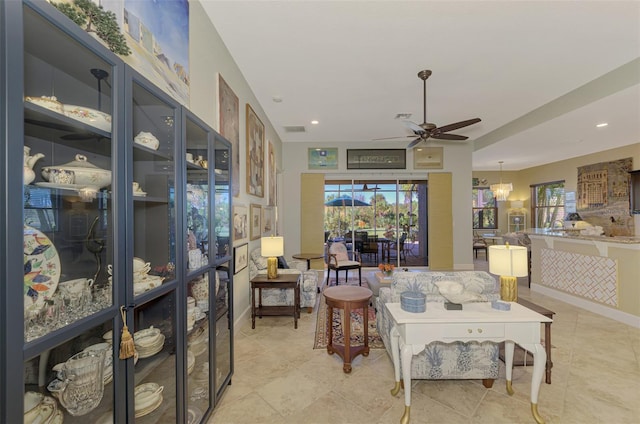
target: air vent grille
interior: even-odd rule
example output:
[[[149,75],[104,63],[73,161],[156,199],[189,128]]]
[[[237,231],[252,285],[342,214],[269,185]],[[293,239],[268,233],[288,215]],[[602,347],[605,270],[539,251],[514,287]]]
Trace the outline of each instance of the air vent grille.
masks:
[[[285,132],[290,133],[301,133],[306,132],[306,130],[304,126],[284,126]]]

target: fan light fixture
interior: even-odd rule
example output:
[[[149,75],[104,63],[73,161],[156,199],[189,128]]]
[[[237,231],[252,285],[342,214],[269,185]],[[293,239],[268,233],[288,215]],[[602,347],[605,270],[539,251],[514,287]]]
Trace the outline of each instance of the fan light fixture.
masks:
[[[499,161],[500,167],[500,184],[494,184],[490,185],[490,189],[493,193],[495,198],[499,201],[506,201],[509,195],[513,188],[511,183],[503,183],[502,178],[502,167],[503,161]]]

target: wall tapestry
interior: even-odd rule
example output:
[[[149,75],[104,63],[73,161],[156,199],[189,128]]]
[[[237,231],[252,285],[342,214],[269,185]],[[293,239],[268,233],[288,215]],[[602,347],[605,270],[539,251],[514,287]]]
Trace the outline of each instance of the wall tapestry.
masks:
[[[56,2],[55,7],[71,18],[85,31],[94,35],[101,33],[96,38],[154,84],[184,105],[189,106],[189,0],[156,0],[152,2],[135,0],[116,0],[104,2],[77,2],[68,0]]]
[[[232,164],[231,189],[233,197],[238,197],[240,192],[239,188],[240,184],[239,176],[240,172],[239,154],[239,99],[223,78],[221,74],[218,74],[218,100],[219,120],[218,127],[220,134],[230,142],[232,147]]]
[[[277,185],[276,178],[277,174],[275,154],[273,143],[270,140],[268,143],[268,159],[269,169],[268,173],[269,177],[268,186],[268,194],[269,192],[268,205],[271,206],[276,206],[277,202]]]
[[[582,218],[592,225],[602,226],[606,236],[625,235],[633,235],[633,228],[629,208],[629,181],[633,163],[632,157],[619,160],[594,164],[578,167],[576,208]]]
[[[259,197],[264,197],[264,125],[247,102],[246,108],[246,193]]]

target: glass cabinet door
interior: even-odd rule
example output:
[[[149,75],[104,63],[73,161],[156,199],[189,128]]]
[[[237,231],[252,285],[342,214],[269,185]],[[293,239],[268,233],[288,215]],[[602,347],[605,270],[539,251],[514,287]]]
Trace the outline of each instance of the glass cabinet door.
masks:
[[[29,6],[23,6],[24,77],[23,206],[24,295],[23,299],[24,331],[24,398],[25,422],[96,422],[103,418],[113,418],[114,393],[114,370],[113,323],[117,316],[110,272],[116,248],[117,235],[114,208],[115,173],[118,167],[112,118],[116,112],[113,85],[121,76],[115,56],[103,55],[78,42],[61,28],[65,24],[47,18]]]
[[[231,162],[231,152],[230,143],[225,140],[220,136],[216,134],[215,145],[214,166],[215,190],[215,216],[216,258],[217,262],[226,261],[232,256],[230,231],[231,225],[231,196],[230,192],[231,188],[230,180]]]
[[[233,343],[232,280],[234,269],[231,261],[232,255],[232,243],[230,237],[232,223],[230,218],[231,214],[231,150],[230,143],[216,133],[215,144],[215,166],[214,170],[215,188],[215,230],[217,246],[215,277],[215,294],[212,307],[215,312],[214,316],[215,364],[214,384],[215,390],[215,404],[217,404],[226,386],[230,383],[232,372]]]
[[[134,369],[135,373],[133,395],[135,421],[145,423],[174,422],[177,411],[176,393],[177,381],[177,328],[176,234],[177,219],[176,204],[176,171],[175,154],[179,131],[179,106],[128,67],[127,72],[132,76],[130,116],[131,120],[132,178],[130,185],[132,203],[131,216],[132,222],[131,231],[133,254],[127,287],[132,287],[136,307],[133,313],[134,331],[133,336],[138,357]]]
[[[210,236],[209,238],[210,201],[209,192],[210,188],[209,177],[209,131],[197,123],[188,113],[185,120],[186,132],[185,154],[186,172],[186,238],[186,260],[188,273],[209,266]]]

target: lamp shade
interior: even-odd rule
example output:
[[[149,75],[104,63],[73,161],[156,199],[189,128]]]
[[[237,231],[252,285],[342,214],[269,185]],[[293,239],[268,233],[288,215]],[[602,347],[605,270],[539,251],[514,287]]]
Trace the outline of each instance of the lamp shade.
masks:
[[[524,277],[528,275],[528,252],[526,247],[521,246],[499,245],[489,246],[489,272],[501,276]]]
[[[284,252],[284,242],[283,237],[279,236],[274,236],[270,237],[265,237],[261,238],[261,252],[262,256],[267,257],[274,257],[283,256]]]

